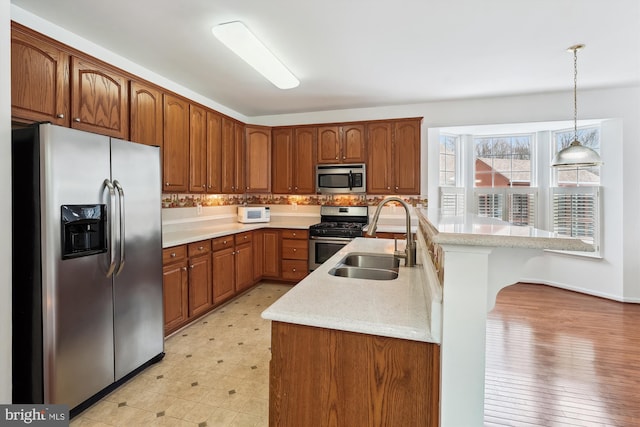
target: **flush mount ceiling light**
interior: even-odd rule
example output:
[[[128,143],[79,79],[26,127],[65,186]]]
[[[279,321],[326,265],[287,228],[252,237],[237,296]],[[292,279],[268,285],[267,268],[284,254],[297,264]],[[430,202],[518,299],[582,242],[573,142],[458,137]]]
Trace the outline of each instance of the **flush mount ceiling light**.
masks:
[[[574,58],[574,138],[570,145],[559,151],[552,162],[552,167],[565,168],[572,168],[598,166],[602,163],[598,153],[588,147],[584,146],[578,141],[577,124],[577,52],[585,47],[583,44],[577,44],[566,49],[573,52]]]
[[[224,23],[213,27],[212,32],[217,38],[231,50],[276,86],[281,89],[289,89],[297,87],[300,82],[265,46],[241,21],[235,21]]]

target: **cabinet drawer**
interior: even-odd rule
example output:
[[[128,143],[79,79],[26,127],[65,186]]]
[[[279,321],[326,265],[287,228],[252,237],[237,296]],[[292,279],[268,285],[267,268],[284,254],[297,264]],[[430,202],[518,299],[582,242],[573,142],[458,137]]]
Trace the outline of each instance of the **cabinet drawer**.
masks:
[[[191,257],[210,252],[211,250],[211,240],[204,240],[206,241],[201,241],[189,244],[188,247],[188,256]]]
[[[169,264],[175,262],[181,261],[186,259],[187,255],[187,248],[184,244],[180,246],[171,247],[163,249],[163,265]]]
[[[221,237],[213,239],[212,240],[212,248],[213,252],[228,248],[233,248],[234,246],[234,238],[233,234],[228,236]]]
[[[308,240],[304,240],[282,239],[282,259],[308,260]]]
[[[235,244],[237,245],[250,242],[252,241],[252,232],[246,232],[242,233],[239,233],[235,235]]]
[[[308,273],[308,262],[303,260],[282,260],[282,279],[289,280],[300,280],[305,277]]]
[[[307,240],[308,238],[308,230],[298,229],[284,229],[281,231],[281,235],[283,239],[300,239]]]

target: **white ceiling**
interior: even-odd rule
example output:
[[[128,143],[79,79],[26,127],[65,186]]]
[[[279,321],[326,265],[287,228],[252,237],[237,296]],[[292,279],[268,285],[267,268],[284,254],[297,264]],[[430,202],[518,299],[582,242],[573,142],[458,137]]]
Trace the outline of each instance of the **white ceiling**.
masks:
[[[573,88],[573,57],[565,48],[577,43],[587,44],[578,55],[578,89],[583,89],[640,84],[640,0],[328,0],[316,1],[292,0],[82,0],[11,0],[14,5],[68,30],[198,93],[249,117],[255,116],[418,103],[433,101],[566,90]],[[210,30],[213,25],[240,19],[272,50],[301,81],[300,87],[280,91],[244,63],[213,37]]]

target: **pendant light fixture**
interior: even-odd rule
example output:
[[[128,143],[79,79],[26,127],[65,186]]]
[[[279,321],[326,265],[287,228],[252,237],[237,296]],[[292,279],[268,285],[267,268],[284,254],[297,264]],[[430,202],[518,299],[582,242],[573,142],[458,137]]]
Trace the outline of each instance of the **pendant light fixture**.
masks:
[[[574,58],[574,138],[570,145],[559,151],[553,160],[551,166],[561,168],[573,168],[597,166],[602,163],[598,153],[592,149],[583,145],[578,141],[577,122],[577,52],[585,47],[583,44],[577,44],[566,49],[573,52]]]

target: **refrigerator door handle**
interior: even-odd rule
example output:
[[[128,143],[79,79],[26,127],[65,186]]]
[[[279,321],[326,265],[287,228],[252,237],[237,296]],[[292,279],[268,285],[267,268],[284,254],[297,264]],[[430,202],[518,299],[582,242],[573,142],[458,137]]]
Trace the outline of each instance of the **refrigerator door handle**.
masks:
[[[118,180],[114,180],[113,183],[114,187],[117,189],[119,200],[119,219],[120,231],[119,229],[120,237],[120,258],[118,267],[115,274],[118,275],[122,270],[124,266],[125,260],[125,206],[124,208],[125,198],[124,191],[121,185]]]
[[[109,201],[108,205],[109,211],[108,217],[109,231],[108,254],[109,264],[106,275],[108,277],[112,277],[116,266],[116,255],[114,249],[115,237],[115,226],[114,222],[116,215],[116,195],[114,186],[109,179],[105,179],[104,182],[105,187],[109,190]]]

